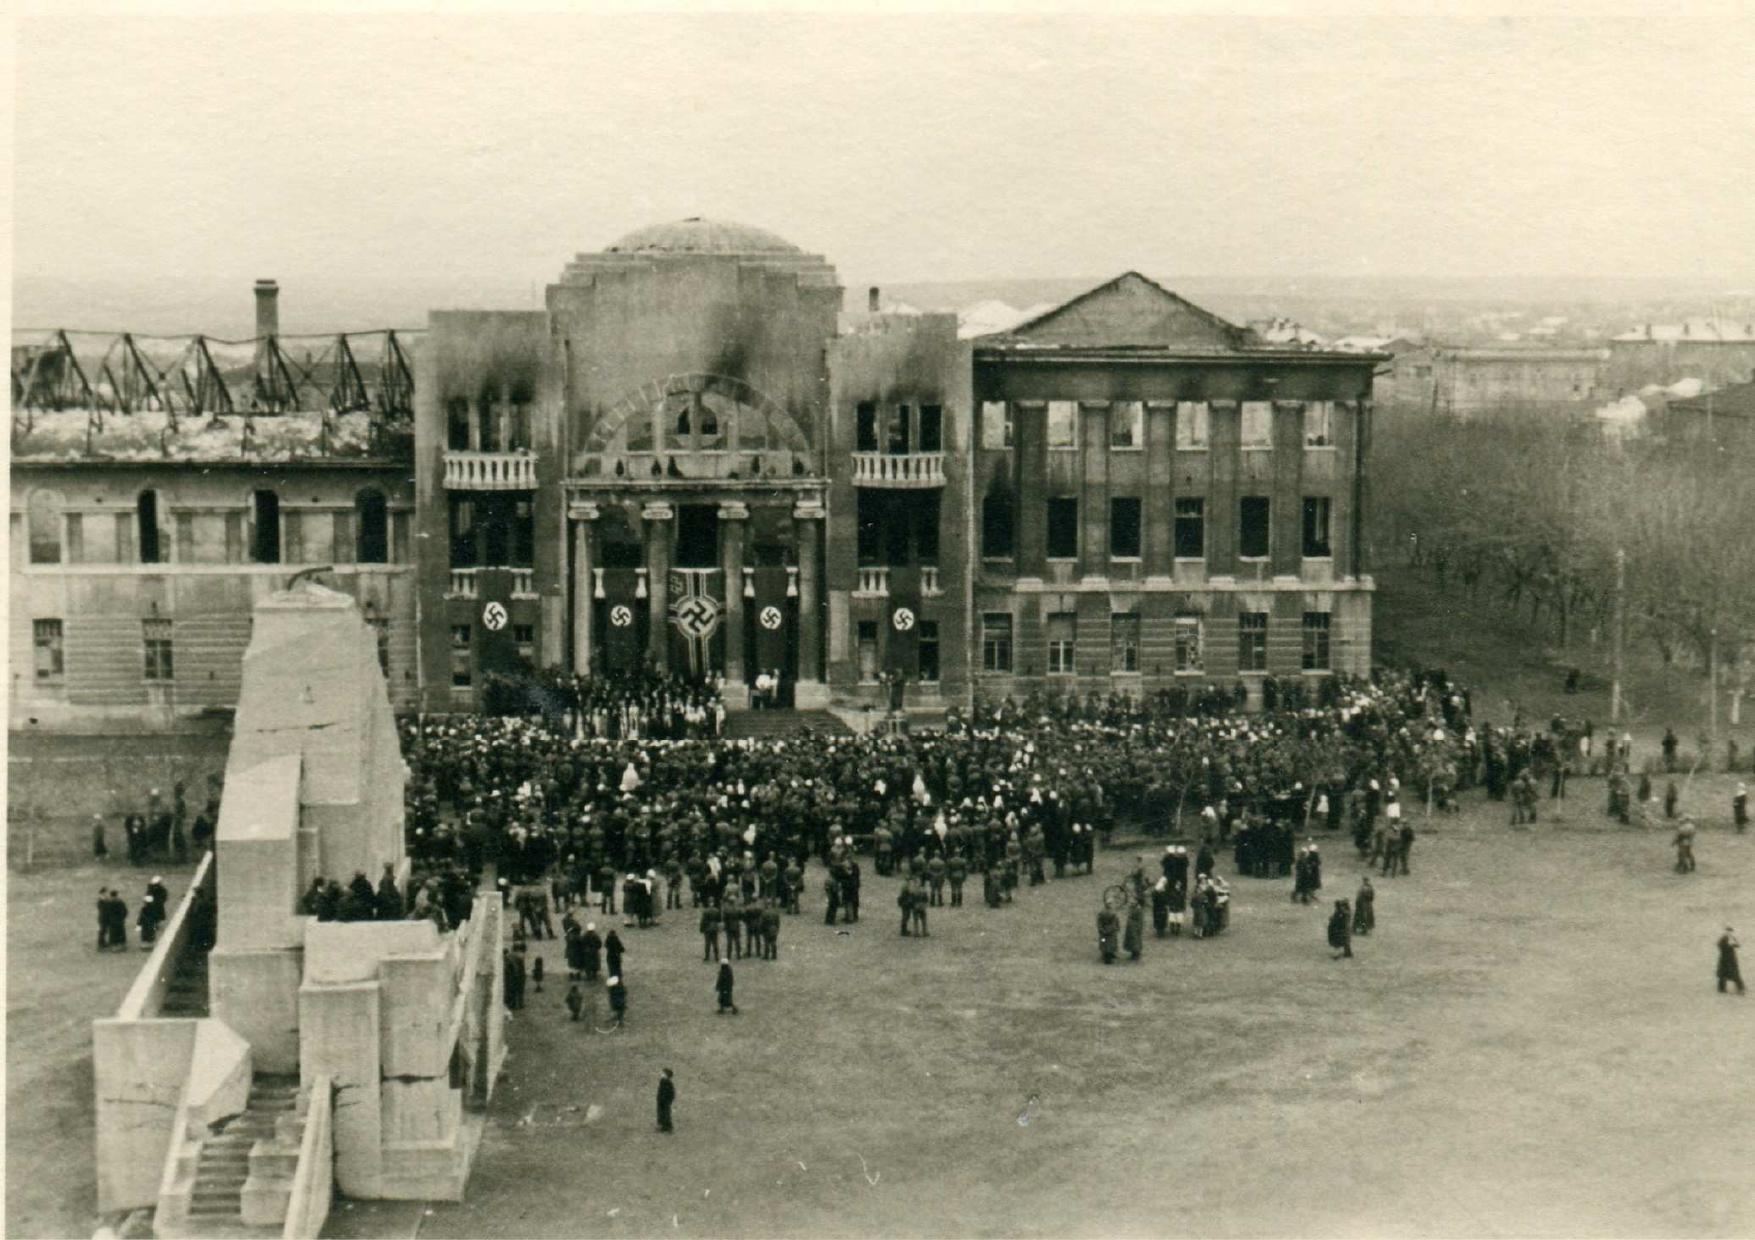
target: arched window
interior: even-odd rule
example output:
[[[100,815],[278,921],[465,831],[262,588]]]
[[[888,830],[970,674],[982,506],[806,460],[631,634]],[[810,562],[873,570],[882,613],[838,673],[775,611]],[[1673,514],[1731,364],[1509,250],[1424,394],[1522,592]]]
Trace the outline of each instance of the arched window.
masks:
[[[370,564],[386,563],[389,559],[389,538],[387,502],[383,492],[375,488],[365,488],[356,495],[356,562]]]
[[[137,500],[136,523],[136,537],[139,563],[154,564],[162,561],[159,496],[155,490],[148,489],[139,493]]]
[[[280,505],[277,492],[269,489],[258,489],[252,493],[252,560],[257,563],[279,563],[281,559]]]
[[[38,489],[31,494],[27,507],[29,550],[30,562],[34,564],[59,564],[62,560],[63,522],[63,498],[59,492],[48,489]]]

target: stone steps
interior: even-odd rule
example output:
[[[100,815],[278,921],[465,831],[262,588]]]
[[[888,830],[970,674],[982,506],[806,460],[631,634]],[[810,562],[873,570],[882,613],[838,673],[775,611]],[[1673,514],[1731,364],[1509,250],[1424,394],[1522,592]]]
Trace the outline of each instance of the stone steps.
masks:
[[[727,712],[723,735],[731,739],[785,737],[803,731],[832,735],[852,735],[851,731],[843,722],[827,711],[779,709],[775,710],[737,710]]]
[[[279,1235],[280,1225],[266,1220],[277,1213],[283,1219],[297,1165],[303,1128],[304,1101],[296,1076],[255,1076],[245,1111],[225,1123],[200,1147],[186,1218],[159,1234],[194,1237],[237,1237],[247,1239]]]

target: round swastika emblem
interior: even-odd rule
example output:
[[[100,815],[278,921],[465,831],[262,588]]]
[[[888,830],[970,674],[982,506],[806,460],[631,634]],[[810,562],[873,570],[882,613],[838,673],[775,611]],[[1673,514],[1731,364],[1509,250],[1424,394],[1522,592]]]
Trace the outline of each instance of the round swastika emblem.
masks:
[[[686,635],[699,638],[710,635],[719,624],[720,610],[716,600],[704,595],[694,595],[683,599],[675,608],[676,624]]]
[[[762,627],[771,631],[780,629],[783,621],[782,613],[778,607],[770,605],[762,609],[759,616],[759,620]]]
[[[482,615],[483,624],[490,631],[496,632],[504,628],[509,618],[505,606],[497,601],[491,601],[484,608]]]
[[[633,611],[626,605],[618,604],[611,608],[609,616],[610,622],[614,627],[624,628],[632,626],[633,621]]]
[[[893,614],[893,624],[895,629],[900,632],[907,632],[914,627],[916,618],[912,610],[907,607],[898,607]]]

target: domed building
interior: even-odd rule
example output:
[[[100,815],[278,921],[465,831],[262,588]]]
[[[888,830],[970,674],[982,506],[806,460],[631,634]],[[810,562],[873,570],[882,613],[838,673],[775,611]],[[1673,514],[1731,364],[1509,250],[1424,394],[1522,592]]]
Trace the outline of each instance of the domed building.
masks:
[[[959,341],[954,314],[878,314],[843,315],[841,282],[829,261],[761,228],[696,217],[642,228],[565,264],[539,312],[434,312],[417,375],[416,479],[420,528],[421,700],[431,712],[477,708],[489,674],[525,664],[607,674],[644,667],[723,679],[729,705],[745,706],[762,672],[780,683],[779,704],[808,708],[876,706],[900,677],[906,706],[922,711],[1038,691],[1146,693],[1189,683],[1369,670],[1370,584],[1361,558],[1362,458],[1374,356],[1274,347],[1131,272],[1003,333]]]
[[[257,284],[257,339],[240,346],[63,332],[14,344],[12,632],[12,718],[33,728],[134,716],[149,728],[235,703],[252,603],[294,575],[318,574],[356,597],[374,627],[396,709],[467,711],[484,706],[492,675],[531,666],[605,674],[646,667],[723,679],[730,706],[745,705],[763,672],[780,684],[773,704],[861,711],[888,702],[899,678],[905,707],[929,715],[980,697],[1175,691],[1239,683],[1260,699],[1271,684],[1370,670],[1372,586],[1364,541],[1372,372],[1386,355],[1270,343],[1131,271],[1005,329],[960,340],[956,315],[882,312],[876,293],[852,314],[830,261],[760,227],[692,217],[643,228],[564,264],[539,311],[434,311],[426,333],[354,333],[288,367],[273,281]]]

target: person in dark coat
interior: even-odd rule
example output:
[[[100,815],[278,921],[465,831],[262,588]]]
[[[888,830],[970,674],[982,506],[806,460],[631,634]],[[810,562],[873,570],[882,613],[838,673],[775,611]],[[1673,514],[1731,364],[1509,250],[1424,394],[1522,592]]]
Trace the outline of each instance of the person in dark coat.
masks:
[[[1097,922],[1101,960],[1105,965],[1113,963],[1116,957],[1119,928],[1119,920],[1112,910],[1106,908],[1098,913]]]
[[[619,975],[612,975],[607,979],[606,986],[609,997],[613,1027],[620,1028],[624,1024],[627,1006],[627,989]]]
[[[402,894],[395,882],[393,867],[386,863],[374,897],[377,920],[398,920],[404,916],[405,908]]]
[[[525,967],[523,957],[515,952],[506,952],[504,956],[504,1003],[509,1011],[519,1011],[523,1005],[525,978]]]
[[[1196,876],[1206,876],[1211,874],[1214,868],[1215,858],[1211,848],[1203,843],[1196,859]]]
[[[1749,819],[1748,810],[1748,791],[1745,783],[1739,782],[1732,799],[1733,811],[1733,824],[1738,833],[1744,832],[1748,824]]]
[[[608,974],[619,978],[622,972],[622,967],[625,948],[616,931],[611,928],[604,943],[604,949]]]
[[[1154,936],[1160,938],[1165,937],[1169,916],[1169,879],[1161,877],[1153,885],[1151,893],[1152,917]]]
[[[156,939],[159,925],[164,921],[166,915],[163,904],[155,897],[150,886],[137,916],[137,925],[139,930],[142,950],[150,950]]]
[[[657,1110],[657,1131],[665,1133],[673,1132],[672,1110],[676,1096],[672,1070],[667,1067],[662,1070],[662,1075],[657,1088],[656,1106]]]
[[[1669,780],[1667,784],[1664,799],[1664,813],[1666,818],[1672,819],[1676,817],[1676,812],[1679,799],[1679,791],[1674,780]]]
[[[717,905],[709,901],[702,909],[699,921],[699,930],[703,940],[703,962],[720,960],[720,934],[722,915]]]
[[[1334,959],[1354,957],[1351,948],[1351,918],[1347,900],[1337,900],[1327,928],[1328,945],[1335,950]]]
[[[1368,876],[1362,879],[1355,901],[1353,923],[1353,933],[1362,936],[1369,935],[1375,927],[1374,903],[1375,893]]]
[[[1131,960],[1135,962],[1140,960],[1143,948],[1143,936],[1144,914],[1143,906],[1137,899],[1129,903],[1126,918],[1123,945]]]
[[[1741,976],[1738,955],[1739,943],[1731,927],[1727,926],[1724,933],[1717,942],[1718,956],[1716,973],[1718,993],[1726,993],[1728,985],[1734,984],[1739,995],[1745,994],[1745,986]]]
[[[734,974],[729,961],[721,961],[720,968],[715,985],[718,1002],[717,1014],[723,1014],[728,1011],[738,1015],[738,1009],[734,1001]]]
[[[599,972],[600,958],[604,945],[597,932],[595,922],[587,922],[586,927],[581,937],[581,948],[582,970],[584,980],[595,982]]]
[[[570,1019],[575,1022],[579,1020],[583,1006],[583,993],[577,980],[572,980],[565,998],[565,1002],[570,1014]]]
[[[93,815],[92,840],[92,848],[94,858],[101,861],[107,858],[108,852],[105,834],[105,825],[103,815],[99,813]]]

